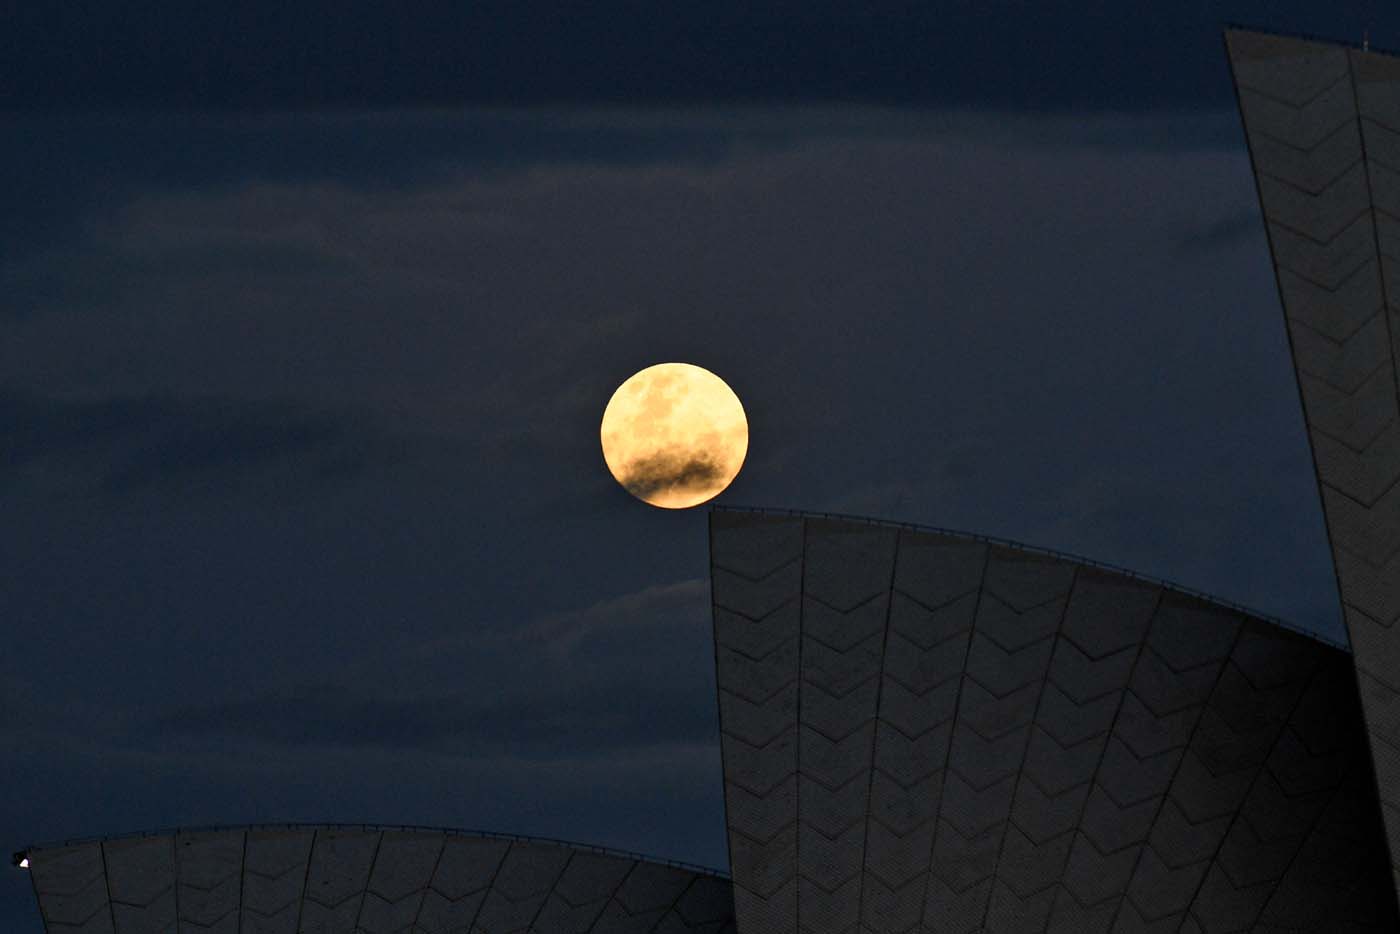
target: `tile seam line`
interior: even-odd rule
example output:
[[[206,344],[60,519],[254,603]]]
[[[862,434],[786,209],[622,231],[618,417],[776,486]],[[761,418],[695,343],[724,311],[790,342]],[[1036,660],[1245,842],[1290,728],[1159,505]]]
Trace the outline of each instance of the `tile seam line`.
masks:
[[[481,899],[473,912],[471,920],[464,930],[469,934],[477,929],[477,924],[488,900],[489,900],[494,891],[496,883],[515,845],[514,842],[509,842],[505,847],[500,858],[485,885]]]
[[[1396,371],[1394,332],[1391,322],[1392,312],[1389,294],[1390,289],[1380,259],[1382,252],[1376,215],[1377,211],[1371,163],[1364,124],[1366,119],[1361,108],[1353,58],[1354,52],[1347,52],[1348,73],[1351,83],[1362,162],[1365,167],[1365,175],[1367,190],[1367,200],[1370,207],[1373,246],[1378,259],[1377,274],[1384,310],[1383,318],[1386,327],[1387,341],[1386,351],[1391,363],[1394,393],[1396,405],[1400,409],[1400,372]]]
[[[115,906],[111,894],[111,888],[106,849],[106,841],[99,843],[99,853],[101,857],[104,885],[106,891],[109,916],[114,934],[118,931],[115,919]]]
[[[680,918],[679,906],[684,897],[694,888],[698,881],[697,877],[690,877],[660,913],[654,923],[648,927],[646,934],[656,934],[659,929],[666,919],[673,914]],[[621,882],[614,891],[614,896],[622,889]],[[594,924],[603,916],[601,912]],[[589,928],[590,934],[592,934],[593,928]],[[631,875],[630,869],[627,877]]]
[[[902,530],[893,530],[894,545],[886,597],[887,602],[882,635],[880,658],[873,719],[874,729],[872,736],[866,787],[861,854],[859,865],[860,878],[857,898],[856,925],[858,930],[864,927],[864,902],[870,829],[873,807],[873,791],[876,763],[878,759],[878,740],[880,733],[880,715],[884,692],[885,672],[901,543],[904,534]]]
[[[723,712],[720,695],[721,682],[720,671],[720,651],[718,621],[718,605],[715,598],[716,586],[715,535],[715,513],[712,507],[707,513],[707,549],[710,565],[710,609],[713,667],[716,691],[715,708],[716,737],[719,745],[721,799],[725,828],[725,850],[727,865],[732,872],[733,862],[733,835],[730,831],[729,796],[729,783],[727,779],[727,762]],[[731,886],[730,898],[733,921],[737,933],[738,919]]]
[[[354,922],[351,929],[350,934],[359,934],[364,905],[370,893],[378,858],[384,841],[385,831],[381,830],[378,832],[370,863],[366,874],[364,887],[361,893]]]
[[[1323,824],[1324,819],[1339,795],[1344,791],[1349,774],[1354,763],[1346,759],[1336,786],[1331,790],[1326,800],[1310,823],[1307,831],[1303,834],[1297,847],[1275,881],[1272,890],[1251,922],[1250,929],[1256,927],[1264,919],[1293,867],[1315,834]],[[1364,736],[1360,736],[1357,741],[1364,745]]]
[[[1016,801],[1021,784],[1021,780],[1027,769],[1027,761],[1038,718],[1063,628],[1068,618],[1076,587],[1079,581],[1079,565],[1072,568],[1069,587],[1064,596],[1064,605],[1061,609],[1033,709],[1026,727],[1026,738],[1023,744],[1016,775],[1012,784],[1012,792],[1008,803],[1006,820],[1001,832],[1000,841],[993,860],[991,882],[984,905],[980,927],[986,929],[1001,867],[1001,859],[1014,818]]]
[[[805,610],[807,585],[806,572],[806,562],[811,524],[804,516],[801,520],[802,544],[798,588],[798,630],[797,681],[794,748],[794,815],[796,828],[794,832],[792,881],[794,904],[794,934],[801,934],[802,879],[801,845],[802,839],[802,809],[801,805],[803,781],[802,749],[803,723],[803,662],[806,641],[805,620]]]
[[[407,929],[407,934],[416,934],[424,905],[435,880],[443,856],[445,852],[448,838],[445,834],[441,841],[432,866],[426,880],[412,919]]]
[[[311,839],[306,858],[306,866],[298,900],[298,905],[296,921],[293,928],[293,934],[300,934],[306,894],[312,863],[315,853],[315,849],[319,828],[312,832]]]
[[[1162,792],[1144,836],[1138,844],[1138,850],[1111,919],[1108,930],[1115,930],[1124,907],[1129,901],[1128,896],[1141,864],[1143,856],[1150,843],[1151,837],[1179,776],[1181,768],[1187,757],[1219,687],[1225,671],[1228,667],[1244,633],[1249,624],[1249,620],[1241,620],[1238,624],[1230,645],[1222,657],[1214,680],[1209,691],[1205,695],[1186,741],[1180,748],[1180,754],[1167,781],[1162,787]]]
[[[541,899],[540,903],[532,915],[530,921],[523,930],[528,934],[537,930],[536,925],[576,856],[576,852],[570,852],[565,859],[564,863]],[[471,928],[476,928],[475,920]],[[483,898],[483,907],[486,902]]]
[[[1364,161],[1367,165],[1366,176],[1368,201],[1372,209],[1373,246],[1378,257],[1377,270],[1382,299],[1386,307],[1385,319],[1387,339],[1386,351],[1391,361],[1396,405],[1400,408],[1400,375],[1395,372],[1395,346],[1390,321],[1390,305],[1385,273],[1379,261],[1380,251],[1379,229],[1375,216],[1375,202],[1365,132],[1356,79],[1354,58],[1355,50],[1345,52],[1349,77],[1351,82],[1358,137]],[[1382,801],[1379,765],[1369,736],[1372,732],[1366,698],[1361,692],[1360,679],[1355,674],[1352,681],[1356,686],[1361,713],[1368,737],[1367,750],[1371,762],[1372,787],[1376,802]],[[1387,826],[1383,807],[1381,817],[1386,852],[1392,876],[1391,898],[1393,904],[1400,903],[1400,886],[1396,885],[1396,866],[1391,827]],[[1337,582],[1338,596],[1342,604],[1347,603],[1337,559],[1337,543],[1331,539],[1331,520],[1327,516],[1325,496],[1321,496],[1322,475],[1318,469],[1319,495],[1323,499],[1324,523],[1328,530]],[[1343,611],[1343,623],[1347,628],[1350,642],[1350,626],[1348,615]],[[1357,658],[1353,652],[1353,671],[1359,667]]]
[[[977,631],[977,620],[992,558],[993,544],[983,542],[984,554],[974,605],[966,632],[967,637],[952,714],[949,720],[949,735],[945,750],[934,817],[933,831],[930,835],[928,858],[923,876],[923,891],[919,905],[919,918],[918,927],[920,931],[932,934],[927,922],[928,889],[933,873],[934,859],[940,826],[943,822],[942,811],[947,784],[947,774],[951,767],[953,746],[956,734],[963,692],[964,678],[960,675],[965,672],[970,659],[971,647]]]
[[[1103,734],[1103,744],[1093,770],[1087,782],[1088,788],[1072,829],[1074,834],[1054,884],[1058,893],[1061,888],[1074,897],[1064,881],[1073,853],[1075,843],[1082,834],[1097,851],[1097,847],[1083,830],[1084,818],[1088,810],[1088,804],[1101,773],[1106,756],[1128,696],[1128,691],[1160,614],[1165,590],[1159,587],[1142,637],[1137,646],[1133,661],[1126,673],[1111,722]],[[1040,927],[1040,934],[1048,931],[1055,918],[1055,903],[1059,899],[1052,899],[1051,908],[1045,924]]]
[[[181,920],[179,890],[180,884],[179,835],[175,834],[170,837],[173,883],[172,887],[175,918],[175,934],[181,934]]]
[[[238,934],[243,934],[244,928],[244,913],[246,898],[247,878],[247,855],[249,831],[245,829],[242,833],[242,844],[240,858],[240,874],[238,916]]]
[[[1211,871],[1219,861],[1231,833],[1238,823],[1260,779],[1269,769],[1269,763],[1278,745],[1280,738],[1284,736],[1316,679],[1324,672],[1325,660],[1315,658],[1312,668],[1302,688],[1294,699],[1271,740],[1268,751],[1263,756],[1215,848],[1196,885],[1191,897],[1188,901],[1174,934],[1181,934],[1188,920],[1193,917],[1193,911]]]

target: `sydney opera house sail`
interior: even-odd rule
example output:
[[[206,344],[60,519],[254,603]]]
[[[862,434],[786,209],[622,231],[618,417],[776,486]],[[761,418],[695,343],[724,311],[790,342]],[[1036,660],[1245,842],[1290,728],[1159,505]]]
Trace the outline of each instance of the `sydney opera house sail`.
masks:
[[[1231,30],[1227,43],[1296,369],[1358,682],[1392,860],[1400,851],[1400,557],[1400,386],[1396,376],[1400,349],[1400,58],[1326,43]]]
[[[196,931],[211,934],[504,934],[521,931],[555,934],[734,934],[729,880],[710,872],[614,852],[545,841],[422,829],[351,826],[266,826],[146,835],[32,848],[26,855],[48,934],[170,934]]]
[[[1071,556],[934,529],[783,511],[714,508],[709,527],[719,743],[731,875],[595,848],[499,835],[359,825],[268,826],[144,834],[28,847],[14,861],[29,872],[46,934],[1062,934],[1283,934],[1400,931],[1400,556],[1400,58],[1326,43],[1233,30],[1226,37],[1330,540],[1350,649],[1194,592]]]
[[[768,934],[1179,931],[1397,930],[1397,922],[1349,658],[1345,651],[1249,614],[1150,581],[1047,554],[939,532],[797,515],[718,510],[712,513],[712,573],[726,807],[738,931]]]

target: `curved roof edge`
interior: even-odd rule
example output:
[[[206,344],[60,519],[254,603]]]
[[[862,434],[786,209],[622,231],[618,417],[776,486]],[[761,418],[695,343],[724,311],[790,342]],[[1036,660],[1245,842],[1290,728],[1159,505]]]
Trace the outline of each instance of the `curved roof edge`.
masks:
[[[1400,57],[1400,50],[1361,41],[1338,39],[1305,32],[1265,28],[1248,24],[1226,21],[1222,26],[1223,33],[1238,32],[1324,44],[1344,48],[1384,55]]]
[[[741,505],[713,505],[711,511],[787,516],[801,518],[828,519],[935,534],[993,545],[1009,549],[1063,560],[1117,574],[1194,598],[1243,614],[1262,622],[1277,626],[1351,655],[1350,645],[1306,627],[1229,600],[1167,580],[1077,554],[984,534],[904,521],[822,511],[812,511],[781,507],[768,507]]]
[[[501,840],[533,845],[554,846],[675,868],[728,881],[732,878],[728,873],[711,867],[614,848],[553,838],[480,830],[417,825],[365,823],[269,822],[246,824],[182,826],[58,840],[32,844],[21,848],[12,856],[15,864],[28,854],[42,850],[116,841],[155,838],[180,834],[275,830],[362,830],[366,832],[415,832],[441,834],[446,836]]]

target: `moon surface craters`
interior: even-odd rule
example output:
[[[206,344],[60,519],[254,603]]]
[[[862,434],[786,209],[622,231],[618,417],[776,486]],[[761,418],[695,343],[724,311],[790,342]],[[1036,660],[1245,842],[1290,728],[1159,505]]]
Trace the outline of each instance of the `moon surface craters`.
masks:
[[[691,364],[665,363],[643,369],[621,384],[607,405],[600,430],[604,458],[611,473],[628,492],[647,503],[663,508],[678,509],[698,505],[716,496],[730,484],[742,466],[748,447],[748,427],[743,407],[731,389],[715,374]]]

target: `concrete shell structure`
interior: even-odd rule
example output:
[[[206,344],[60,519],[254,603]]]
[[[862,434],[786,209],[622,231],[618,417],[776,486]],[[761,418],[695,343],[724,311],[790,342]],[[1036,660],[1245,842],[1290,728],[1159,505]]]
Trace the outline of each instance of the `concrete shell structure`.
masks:
[[[1085,560],[954,533],[831,517],[721,509],[711,513],[711,572],[726,817],[733,877],[624,854],[539,840],[407,828],[273,826],[152,834],[29,848],[25,853],[47,932],[185,934],[510,934],[845,934],[1400,931],[1393,853],[1400,852],[1400,275],[1400,59],[1301,39],[1230,30],[1227,42],[1277,275],[1353,653],[1237,607]]]
[[[727,816],[738,930],[758,934],[1060,932],[1395,931],[1399,928],[1349,655],[1345,651],[1246,612],[1137,577],[1064,557],[947,533],[811,516],[715,510],[711,515],[713,600]]]
[[[154,834],[30,848],[26,853],[46,931],[50,934],[171,934],[188,931],[215,934],[506,934],[513,931],[540,934],[734,934],[729,880],[713,872],[621,853],[548,841],[412,828],[355,826],[270,826]]]
[[[1400,566],[1400,301],[1400,58],[1326,43],[1231,30],[1227,42],[1284,311],[1351,645],[1392,861],[1400,851]]]

